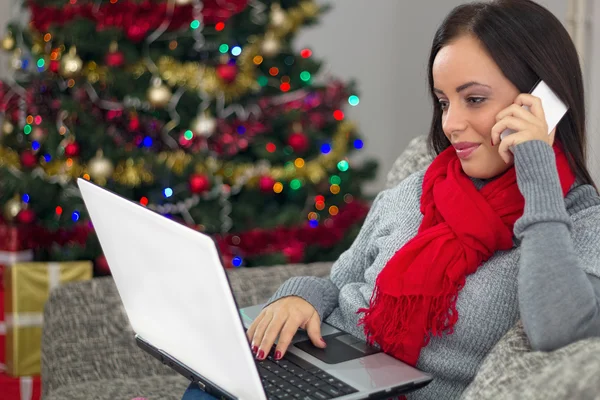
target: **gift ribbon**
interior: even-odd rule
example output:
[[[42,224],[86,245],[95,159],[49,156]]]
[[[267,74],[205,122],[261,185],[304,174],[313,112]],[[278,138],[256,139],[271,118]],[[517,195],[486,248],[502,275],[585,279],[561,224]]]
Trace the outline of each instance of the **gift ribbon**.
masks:
[[[10,329],[14,327],[18,328],[25,327],[37,327],[43,325],[43,313],[20,313],[16,314],[10,313],[6,313],[5,317],[6,321],[6,328]]]
[[[21,262],[29,261],[33,259],[33,250],[26,250],[25,251],[15,252],[4,251],[0,251],[0,264],[5,264],[9,265],[14,263]]]
[[[53,291],[52,290],[60,285],[60,264],[58,263],[48,263],[48,276],[49,292]]]
[[[21,377],[20,380],[20,394],[21,400],[31,400],[33,396],[33,381],[32,377]]]

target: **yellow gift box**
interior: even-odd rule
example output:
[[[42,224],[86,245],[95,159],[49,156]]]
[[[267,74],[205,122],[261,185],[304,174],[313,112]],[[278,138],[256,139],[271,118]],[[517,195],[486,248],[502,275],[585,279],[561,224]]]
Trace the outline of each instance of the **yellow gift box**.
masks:
[[[41,371],[41,343],[44,305],[48,298],[51,290],[57,286],[69,282],[88,280],[92,278],[92,262],[66,262],[60,263],[28,262],[16,263],[6,269],[4,277],[5,291],[6,349],[6,366],[8,374],[15,376],[39,375]]]

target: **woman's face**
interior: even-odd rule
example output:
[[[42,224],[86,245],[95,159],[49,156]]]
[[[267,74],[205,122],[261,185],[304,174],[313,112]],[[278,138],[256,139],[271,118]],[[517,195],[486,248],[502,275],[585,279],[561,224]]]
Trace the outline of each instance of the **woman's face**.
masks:
[[[491,131],[496,122],[496,115],[502,110],[512,104],[519,94],[519,90],[505,77],[478,39],[470,35],[463,35],[442,48],[435,58],[432,71],[434,82],[434,91],[439,100],[439,105],[442,110],[442,127],[445,135],[457,151],[464,172],[469,176],[475,178],[487,179],[500,175],[512,166],[504,162],[498,153],[498,145],[491,146]]]

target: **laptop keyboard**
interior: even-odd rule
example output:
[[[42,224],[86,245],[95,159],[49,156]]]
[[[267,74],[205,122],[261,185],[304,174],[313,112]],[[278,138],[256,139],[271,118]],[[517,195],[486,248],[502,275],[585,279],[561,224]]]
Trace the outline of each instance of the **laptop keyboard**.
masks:
[[[272,351],[264,361],[257,361],[259,373],[269,400],[286,400],[290,399],[311,400],[320,400],[331,399],[357,392],[357,390],[292,353],[287,352],[281,360],[275,362]]]

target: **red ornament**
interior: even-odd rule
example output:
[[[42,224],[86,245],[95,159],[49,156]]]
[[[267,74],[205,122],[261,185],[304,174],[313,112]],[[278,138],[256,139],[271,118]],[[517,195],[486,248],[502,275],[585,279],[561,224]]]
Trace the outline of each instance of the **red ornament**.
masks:
[[[60,69],[60,62],[57,60],[51,60],[49,64],[49,70],[54,73],[58,73]]]
[[[29,150],[26,150],[21,153],[20,158],[21,163],[24,167],[28,168],[32,168],[37,165],[37,158],[33,152]]]
[[[71,142],[73,143],[69,143],[65,148],[65,155],[68,157],[74,157],[78,155],[79,153],[79,145],[75,142]]]
[[[192,174],[189,179],[189,187],[191,192],[195,194],[199,194],[207,191],[210,187],[211,183],[207,176],[200,174]]]
[[[119,67],[123,66],[125,62],[125,58],[123,53],[122,52],[117,50],[109,53],[106,55],[105,60],[106,64],[111,67]]]
[[[127,27],[126,34],[128,38],[132,41],[137,43],[138,42],[142,41],[145,37],[148,29],[144,26],[141,26],[137,24],[134,24]]]
[[[272,177],[268,176],[261,176],[259,180],[259,187],[262,192],[268,193],[273,191],[273,187],[276,182]]]
[[[104,255],[99,255],[95,260],[94,265],[95,263],[95,268],[98,275],[109,275],[110,273],[110,268],[106,259]]]
[[[36,217],[34,211],[28,208],[27,209],[23,209],[17,214],[16,219],[19,223],[24,224],[30,224],[34,222]]]
[[[287,258],[289,263],[299,263],[303,261],[304,255],[304,245],[298,241],[297,243],[293,243],[283,249],[283,253]]]
[[[288,139],[288,143],[296,153],[302,153],[309,149],[309,141],[307,137],[304,133],[297,132],[290,135]]]
[[[238,69],[236,65],[228,64],[222,64],[216,67],[216,72],[220,79],[227,83],[231,83],[236,80]]]
[[[140,119],[136,116],[132,116],[132,117],[129,122],[128,127],[129,131],[136,131],[138,130],[140,125],[139,120]]]

